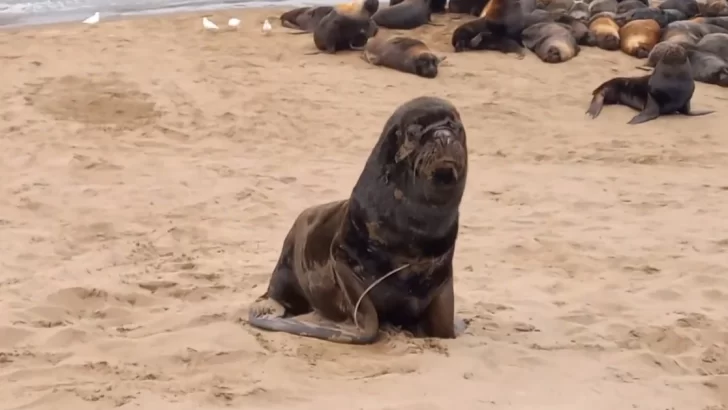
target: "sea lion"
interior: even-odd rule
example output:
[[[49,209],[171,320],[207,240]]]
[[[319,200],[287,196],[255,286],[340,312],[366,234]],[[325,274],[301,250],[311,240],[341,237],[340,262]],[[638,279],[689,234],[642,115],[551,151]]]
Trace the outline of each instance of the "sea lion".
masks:
[[[543,61],[549,63],[557,63],[567,61],[578,55],[580,49],[578,44],[571,31],[571,27],[561,23],[551,22],[534,24],[526,29],[522,32],[523,44],[532,51]]]
[[[306,32],[313,32],[318,23],[330,12],[335,8],[332,6],[320,6],[316,7],[302,7],[291,10],[284,13],[280,16],[281,25],[284,27],[296,29]]]
[[[521,0],[490,0],[483,12],[482,17],[464,24],[457,28],[453,33],[451,41],[456,52],[466,49],[481,50],[494,50],[506,53],[515,53],[521,58],[525,57],[521,37],[521,33],[525,27],[524,6]]]
[[[569,10],[567,14],[571,17],[581,20],[586,21],[588,20],[590,15],[589,10],[589,6],[586,2],[578,0],[574,2],[572,6]]]
[[[447,7],[447,12],[457,14],[469,14],[475,16],[479,16],[486,5],[487,0],[449,0]]]
[[[620,43],[620,48],[624,53],[637,58],[647,58],[653,47],[660,41],[661,35],[661,29],[658,23],[653,20],[636,20],[628,23],[621,27],[619,31]]]
[[[389,118],[348,199],[316,206],[304,210],[295,221],[285,240],[266,292],[250,306],[248,320],[253,327],[348,344],[368,344],[376,341],[380,327],[387,324],[412,332],[415,337],[453,338],[463,330],[462,323],[454,316],[453,259],[459,226],[459,208],[464,191],[468,167],[466,135],[458,110],[447,101],[436,97],[419,97],[402,104]]]
[[[537,0],[536,4],[536,8],[539,9],[554,12],[568,12],[571,8],[575,0]]]
[[[596,118],[604,105],[617,104],[628,106],[641,112],[631,119],[628,124],[640,124],[657,118],[662,115],[672,114],[677,112],[688,116],[699,116],[709,114],[714,111],[692,111],[690,103],[695,89],[695,84],[692,76],[691,69],[686,50],[678,44],[670,44],[665,48],[664,53],[651,74],[639,77],[622,77],[614,78],[602,84],[593,91],[593,97],[587,112],[592,118]]]
[[[714,54],[724,60],[728,61],[728,34],[724,33],[714,33],[706,35],[699,40],[697,44],[698,49],[702,51]]]
[[[690,63],[692,76],[695,81],[711,84],[718,85],[722,87],[728,87],[728,62],[711,52],[706,51],[701,48],[699,42],[699,46],[695,46],[688,44],[682,46],[686,49]],[[675,43],[667,42],[656,44],[651,52],[644,66],[637,68],[649,70],[649,67],[655,67],[665,53]],[[712,34],[704,38],[711,36],[722,35],[724,34]]]
[[[613,19],[619,26],[623,26],[633,21],[646,20],[653,20],[658,23],[660,27],[666,27],[672,20],[670,16],[665,11],[658,8],[646,7],[634,9],[618,15]]]
[[[699,23],[714,25],[728,30],[728,17],[696,17],[690,20],[691,21]]]
[[[431,12],[429,4],[430,0],[404,0],[395,5],[384,8],[380,8],[372,17],[373,20],[378,26],[392,29],[411,30],[426,24],[431,24]]]
[[[589,11],[591,16],[601,13],[612,13],[616,14],[617,10],[618,4],[617,0],[593,0],[589,5]]]
[[[625,0],[617,4],[616,14],[623,14],[630,11],[635,9],[646,8],[649,6],[640,0]]]
[[[379,10],[379,0],[353,0],[347,3],[341,3],[334,6],[334,9],[340,14],[352,16],[361,16],[370,18]]]
[[[344,50],[359,50],[363,48],[369,39],[377,34],[378,26],[371,20],[371,16],[378,8],[378,0],[366,0],[357,7],[341,6],[335,6],[333,10],[323,17],[314,30],[313,34],[314,44],[319,51],[331,54]]]
[[[687,18],[691,18],[699,14],[700,12],[698,4],[696,0],[663,0],[657,7],[663,10],[671,9],[678,10],[684,14]]]
[[[700,15],[706,17],[711,17],[728,16],[728,2],[725,0],[705,0],[698,3],[700,10]]]
[[[431,13],[445,13],[447,9],[446,8],[446,4],[447,0],[430,0],[429,5]],[[406,0],[390,0],[390,7],[396,5],[405,1]],[[484,6],[486,0],[482,0]]]
[[[677,21],[669,24],[662,30],[661,42],[674,42],[682,44],[689,44],[696,45],[699,40],[708,34],[719,33],[728,33],[728,30],[716,25],[699,23],[694,21]]]
[[[594,37],[594,41],[596,46],[602,49],[612,51],[619,49],[620,45],[619,27],[614,20],[614,13],[598,13],[591,18],[588,26]]]
[[[438,66],[445,59],[436,56],[432,53],[425,43],[420,40],[412,38],[400,36],[386,38],[385,36],[379,35],[368,42],[362,55],[363,59],[373,65],[382,66],[403,72],[413,74],[427,78],[435,78],[438,73]]]
[[[596,39],[594,35],[589,29],[587,25],[582,20],[574,18],[568,15],[561,15],[556,18],[554,22],[564,24],[570,27],[572,33],[578,45],[594,46],[596,42]]]

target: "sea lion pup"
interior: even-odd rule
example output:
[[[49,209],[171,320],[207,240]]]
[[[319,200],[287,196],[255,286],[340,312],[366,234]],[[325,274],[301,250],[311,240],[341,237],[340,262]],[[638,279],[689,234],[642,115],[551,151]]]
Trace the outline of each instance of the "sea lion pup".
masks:
[[[660,27],[665,27],[672,21],[671,17],[664,11],[658,8],[647,7],[634,9],[618,15],[613,19],[620,27],[633,21],[646,20],[653,20],[657,22]]]
[[[487,0],[449,0],[447,7],[447,12],[457,14],[467,14],[475,16],[479,16],[486,5]]]
[[[435,78],[438,73],[438,65],[445,59],[437,57],[433,54],[424,42],[412,38],[399,36],[387,38],[380,35],[370,40],[365,47],[362,57],[363,59],[373,65],[386,67],[403,72],[413,74],[427,78]]]
[[[702,51],[714,54],[724,60],[728,61],[728,34],[722,33],[714,33],[703,36],[697,44],[697,48]]]
[[[581,20],[586,21],[588,20],[590,15],[589,12],[589,5],[583,1],[575,1],[572,6],[569,10],[567,14],[571,17]]]
[[[653,47],[660,41],[661,35],[661,29],[658,23],[653,20],[636,20],[628,23],[621,27],[619,31],[620,43],[620,48],[624,53],[637,58],[647,58]]]
[[[284,13],[280,16],[280,20],[283,27],[301,30],[305,32],[313,32],[318,23],[335,7],[329,6],[319,6],[317,7],[302,7],[291,10]]]
[[[594,41],[596,46],[602,49],[612,51],[619,49],[620,45],[619,27],[614,20],[614,14],[605,12],[606,13],[599,13],[593,16],[592,17],[589,22],[589,29],[592,33],[594,37]]]
[[[709,114],[714,111],[691,111],[690,103],[694,92],[695,86],[686,50],[678,44],[671,44],[665,48],[664,53],[651,74],[646,76],[629,78],[621,77],[612,79],[602,84],[593,91],[593,98],[587,112],[592,118],[596,118],[604,105],[617,104],[625,105],[641,112],[631,119],[628,124],[640,124],[657,118],[662,115],[672,114],[677,112],[685,115],[696,116]]]
[[[635,9],[646,8],[649,6],[640,0],[626,0],[618,3],[616,13],[619,15]]]
[[[348,344],[368,344],[376,341],[380,327],[387,324],[412,332],[415,337],[453,338],[463,330],[461,320],[454,318],[453,257],[458,234],[459,208],[464,191],[468,166],[466,134],[458,112],[448,101],[433,97],[418,97],[400,106],[388,120],[349,198],[308,208],[299,215],[285,239],[267,290],[249,309],[249,323],[254,327]]]
[[[313,34],[314,43],[317,49],[328,54],[334,54],[338,51],[347,50],[359,50],[363,48],[369,39],[377,34],[379,28],[371,19],[371,15],[375,13],[378,8],[378,0],[366,0],[357,6],[343,5],[338,5],[322,19],[315,28]]]
[[[378,26],[393,29],[408,30],[416,28],[426,24],[431,24],[431,12],[429,2],[431,0],[405,0],[393,6],[380,9],[371,17]]]
[[[591,16],[601,13],[607,12],[608,13],[612,13],[616,14],[617,10],[618,4],[617,0],[593,0],[589,5],[589,11]]]
[[[579,53],[580,49],[571,31],[571,27],[561,23],[551,22],[546,22],[533,25],[525,29],[522,33],[523,42],[526,47],[532,51],[543,61],[549,63],[558,63],[567,61],[573,58]]]
[[[717,85],[724,87],[728,87],[728,62],[713,53],[701,49],[700,45],[696,46],[686,44],[682,45],[688,53],[691,69],[693,79],[700,82]],[[655,67],[666,51],[668,49],[674,45],[670,42],[664,42],[656,45],[651,52],[644,66],[638,68],[648,71],[650,67]],[[710,36],[722,35],[724,34],[713,34],[705,37],[702,41]]]
[[[661,42],[674,42],[682,44],[689,44],[696,45],[699,40],[708,34],[719,33],[728,33],[728,30],[712,24],[705,24],[692,21],[677,21],[669,24],[663,29],[662,33]]]
[[[698,4],[696,0],[663,0],[657,7],[663,10],[671,9],[678,10],[684,14],[688,19],[693,17],[699,14],[700,12]]]

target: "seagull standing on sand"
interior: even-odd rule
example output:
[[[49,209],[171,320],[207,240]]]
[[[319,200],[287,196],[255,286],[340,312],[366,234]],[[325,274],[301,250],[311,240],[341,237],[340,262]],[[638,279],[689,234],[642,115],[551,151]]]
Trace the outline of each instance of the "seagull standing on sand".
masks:
[[[228,26],[233,27],[238,27],[240,23],[240,20],[236,18],[230,18],[228,22]]]
[[[203,27],[208,30],[218,30],[218,26],[205,17],[204,16],[202,21],[203,23]]]
[[[81,23],[92,25],[98,23],[100,20],[100,13],[98,12],[95,13],[90,17],[82,21],[84,22]]]
[[[269,19],[266,19],[263,24],[262,30],[264,34],[268,34],[272,29],[272,27],[268,20]]]

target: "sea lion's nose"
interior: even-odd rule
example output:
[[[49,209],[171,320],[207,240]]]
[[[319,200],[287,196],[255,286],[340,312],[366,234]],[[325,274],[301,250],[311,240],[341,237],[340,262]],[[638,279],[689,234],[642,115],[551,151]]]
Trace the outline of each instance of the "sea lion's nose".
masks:
[[[447,129],[439,129],[435,131],[433,135],[435,139],[439,139],[445,143],[449,143],[453,141],[454,135],[451,130]]]

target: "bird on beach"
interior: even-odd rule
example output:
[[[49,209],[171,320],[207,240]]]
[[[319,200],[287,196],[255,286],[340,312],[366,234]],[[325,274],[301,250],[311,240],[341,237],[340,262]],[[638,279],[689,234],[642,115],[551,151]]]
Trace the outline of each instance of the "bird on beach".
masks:
[[[203,17],[202,24],[203,22],[203,27],[208,30],[217,30],[218,28],[218,26],[207,18],[205,17]]]
[[[81,22],[85,24],[90,24],[90,25],[98,23],[100,20],[100,14],[101,13],[97,12],[90,17],[89,17]]]
[[[262,30],[264,34],[268,34],[272,29],[272,27],[268,19],[266,19],[263,24]]]
[[[240,23],[240,20],[236,18],[230,18],[228,22],[228,26],[233,27],[238,27]]]

